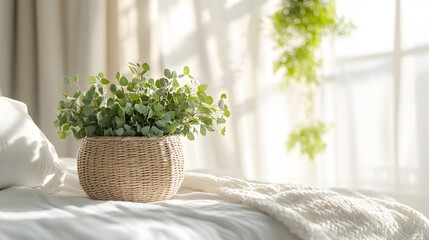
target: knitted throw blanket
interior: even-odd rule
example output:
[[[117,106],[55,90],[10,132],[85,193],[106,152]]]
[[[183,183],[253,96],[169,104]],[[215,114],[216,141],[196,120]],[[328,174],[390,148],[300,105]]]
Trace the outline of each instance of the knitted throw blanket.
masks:
[[[319,240],[326,239],[382,239],[397,240],[412,239],[418,240],[429,239],[429,221],[420,213],[386,196],[372,192],[365,192],[342,189],[326,189],[290,184],[276,184],[256,183],[234,178],[217,176],[209,174],[193,172],[187,172],[181,187],[217,194],[226,198],[257,209],[273,217],[285,225],[291,233],[301,239],[310,240],[315,239]]]

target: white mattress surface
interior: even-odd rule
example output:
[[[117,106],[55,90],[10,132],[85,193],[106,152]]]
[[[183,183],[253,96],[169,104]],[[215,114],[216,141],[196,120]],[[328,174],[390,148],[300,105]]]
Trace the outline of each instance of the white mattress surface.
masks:
[[[270,239],[295,239],[282,224],[278,222],[271,217],[252,208],[226,200],[216,194],[204,193],[183,189],[171,200],[153,203],[137,203],[114,201],[98,201],[87,198],[77,182],[74,159],[63,159],[63,167],[69,169],[64,181],[63,190],[54,195],[47,194],[40,189],[34,189],[22,187],[14,187],[0,191],[0,240],[12,239],[16,240],[25,239],[148,239]]]

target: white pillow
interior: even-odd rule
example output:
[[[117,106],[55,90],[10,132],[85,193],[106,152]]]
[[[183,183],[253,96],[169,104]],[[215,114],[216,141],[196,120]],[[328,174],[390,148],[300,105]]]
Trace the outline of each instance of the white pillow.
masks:
[[[6,188],[12,186],[38,187],[43,185],[56,174],[60,172],[58,165],[58,156],[53,146],[33,121],[27,112],[27,107],[24,103],[4,97],[0,97],[0,189]]]

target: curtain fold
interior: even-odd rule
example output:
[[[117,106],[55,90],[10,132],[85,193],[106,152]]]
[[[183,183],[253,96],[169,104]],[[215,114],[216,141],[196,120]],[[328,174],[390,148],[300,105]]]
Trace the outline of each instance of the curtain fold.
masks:
[[[61,142],[56,135],[56,130],[53,126],[57,104],[62,97],[59,93],[65,90],[62,81],[63,76],[67,74],[71,75],[78,74],[83,77],[102,71],[106,71],[107,60],[106,35],[106,1],[64,1],[50,0],[36,1],[14,0],[5,0],[0,2],[0,14],[1,18],[0,30],[4,35],[1,40],[0,47],[0,57],[1,87],[4,95],[26,102],[30,114],[36,123],[54,144],[60,156],[75,156],[78,143],[71,139]]]
[[[14,79],[13,70],[13,64],[15,60],[14,50],[15,42],[16,21],[15,20],[15,0],[2,0],[0,3],[0,29],[2,33],[2,37],[0,39],[0,74],[1,72],[0,81],[1,85],[0,86],[3,95],[7,96],[11,96],[13,91],[12,86],[12,79]]]

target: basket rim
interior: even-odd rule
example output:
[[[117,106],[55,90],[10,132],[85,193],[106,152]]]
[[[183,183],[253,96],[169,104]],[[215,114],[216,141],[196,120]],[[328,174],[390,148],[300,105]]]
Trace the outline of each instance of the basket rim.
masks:
[[[112,140],[123,141],[134,140],[153,141],[159,141],[163,140],[167,138],[178,138],[182,135],[176,134],[172,135],[156,136],[151,137],[143,136],[86,136],[81,140],[93,140],[97,141],[98,140],[102,141],[107,140]]]

